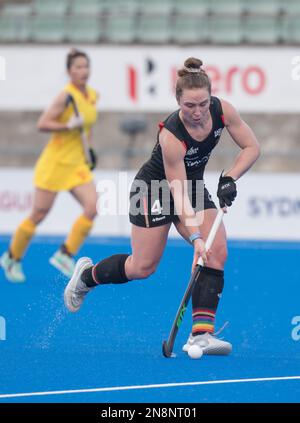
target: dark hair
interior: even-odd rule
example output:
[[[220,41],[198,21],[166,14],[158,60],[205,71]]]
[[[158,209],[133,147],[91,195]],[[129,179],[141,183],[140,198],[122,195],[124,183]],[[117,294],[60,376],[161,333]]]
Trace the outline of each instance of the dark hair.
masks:
[[[69,71],[74,62],[76,58],[81,57],[85,57],[89,64],[90,61],[89,58],[85,52],[72,48],[68,54],[67,56],[66,65],[68,71]]]
[[[204,63],[199,59],[191,57],[186,59],[184,63],[184,67],[178,70],[177,74],[178,78],[176,84],[176,97],[179,102],[180,98],[184,89],[202,88],[206,88],[211,95],[211,83],[210,79],[206,73],[201,67]]]

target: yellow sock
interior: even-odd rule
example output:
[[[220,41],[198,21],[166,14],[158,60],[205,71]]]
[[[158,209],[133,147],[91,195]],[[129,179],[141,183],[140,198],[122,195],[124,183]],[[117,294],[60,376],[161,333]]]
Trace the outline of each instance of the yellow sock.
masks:
[[[75,255],[84,241],[85,239],[88,235],[93,225],[93,221],[83,215],[81,215],[75,222],[67,239],[64,244],[70,254]]]
[[[10,246],[10,252],[14,259],[18,260],[22,258],[27,247],[33,235],[34,235],[36,226],[34,222],[28,218],[20,224],[15,233],[12,239]]]

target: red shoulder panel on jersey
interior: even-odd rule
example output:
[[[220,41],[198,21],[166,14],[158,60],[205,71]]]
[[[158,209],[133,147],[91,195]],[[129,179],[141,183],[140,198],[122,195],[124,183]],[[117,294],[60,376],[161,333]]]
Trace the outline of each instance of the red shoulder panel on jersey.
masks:
[[[158,127],[159,125],[159,131],[161,131],[165,125],[164,122],[159,122]]]
[[[187,151],[188,147],[187,149],[187,145],[185,141],[183,139],[182,144],[183,148]]]

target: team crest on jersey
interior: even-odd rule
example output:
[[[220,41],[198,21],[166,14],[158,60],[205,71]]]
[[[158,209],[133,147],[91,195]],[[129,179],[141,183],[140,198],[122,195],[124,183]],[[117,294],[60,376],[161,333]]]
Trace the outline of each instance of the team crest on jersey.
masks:
[[[221,136],[223,128],[220,128],[214,131],[214,137],[216,138]]]
[[[191,147],[186,153],[187,156],[190,156],[198,153],[198,149],[200,148],[196,147],[198,148]]]

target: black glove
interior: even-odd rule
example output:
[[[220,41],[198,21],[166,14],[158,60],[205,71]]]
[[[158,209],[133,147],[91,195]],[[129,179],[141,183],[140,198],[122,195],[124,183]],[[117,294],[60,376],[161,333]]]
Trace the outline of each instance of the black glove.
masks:
[[[217,195],[219,199],[220,208],[222,208],[226,206],[231,206],[237,194],[237,190],[235,182],[233,178],[229,176],[223,176],[223,172],[220,176],[219,181]]]
[[[97,164],[97,156],[95,152],[92,148],[89,148],[89,166],[91,170],[94,170]]]

